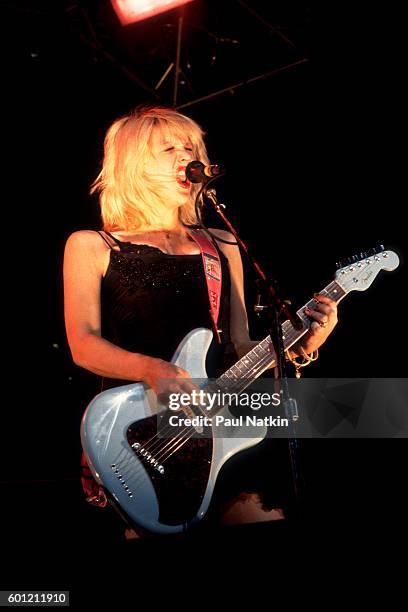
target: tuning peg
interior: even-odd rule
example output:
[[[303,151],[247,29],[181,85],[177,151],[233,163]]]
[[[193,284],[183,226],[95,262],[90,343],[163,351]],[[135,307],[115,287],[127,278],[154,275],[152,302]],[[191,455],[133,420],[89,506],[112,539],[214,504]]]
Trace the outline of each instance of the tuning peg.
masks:
[[[349,264],[350,266],[350,259],[348,258],[340,258],[336,263],[337,270],[348,266]]]
[[[384,245],[377,245],[377,246],[368,250],[353,254],[353,255],[339,259],[336,263],[336,268],[339,269],[351,266],[356,263],[360,261],[368,258],[384,250]]]
[[[385,250],[385,249],[384,245],[376,245],[376,246],[370,249],[366,254],[367,257],[369,257],[377,254]]]
[[[355,263],[365,259],[367,259],[385,250],[384,245],[378,245],[374,247],[365,251],[361,251],[360,253],[355,254],[350,257],[340,258],[336,263],[336,268],[339,269],[350,266]]]

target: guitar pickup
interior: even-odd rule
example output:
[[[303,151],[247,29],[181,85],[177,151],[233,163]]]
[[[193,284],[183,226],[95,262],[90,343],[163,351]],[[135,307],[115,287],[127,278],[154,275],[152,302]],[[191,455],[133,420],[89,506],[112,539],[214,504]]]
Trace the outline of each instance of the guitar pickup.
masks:
[[[164,474],[164,467],[155,459],[154,455],[150,453],[139,443],[135,443],[131,445],[131,446],[135,453],[145,462],[149,464],[162,475]]]

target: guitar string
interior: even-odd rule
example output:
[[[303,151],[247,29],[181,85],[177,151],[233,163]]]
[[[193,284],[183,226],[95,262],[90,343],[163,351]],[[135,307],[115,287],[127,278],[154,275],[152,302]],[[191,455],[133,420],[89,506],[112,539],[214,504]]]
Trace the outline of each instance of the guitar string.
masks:
[[[159,436],[157,432],[155,435],[156,439],[153,446],[149,446],[143,445],[143,449],[144,447],[151,455],[155,454],[155,459],[160,461],[160,457],[158,453],[166,451],[168,446],[172,444],[176,436],[165,436],[161,435]],[[186,426],[183,430],[179,431],[177,435],[183,436],[185,432],[191,430],[191,426]],[[160,447],[160,443],[164,440],[164,439],[168,441]],[[159,445],[155,450],[154,448],[154,444],[157,444]]]
[[[167,455],[166,453],[159,458],[160,462],[162,465],[167,462],[172,455],[176,452],[181,449],[181,447],[191,439],[193,438],[194,434],[194,428],[190,428],[191,434],[187,430],[185,436],[177,436],[177,438],[170,447],[167,451]]]

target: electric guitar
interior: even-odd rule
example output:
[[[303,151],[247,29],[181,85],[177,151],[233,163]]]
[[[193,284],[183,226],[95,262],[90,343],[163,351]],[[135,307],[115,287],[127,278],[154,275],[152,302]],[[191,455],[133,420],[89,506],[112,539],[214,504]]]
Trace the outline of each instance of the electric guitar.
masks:
[[[175,533],[183,531],[203,518],[209,506],[218,473],[223,465],[231,456],[262,441],[268,431],[265,425],[244,426],[229,427],[224,438],[218,427],[216,436],[200,427],[176,428],[173,436],[158,437],[157,424],[159,419],[168,418],[169,407],[161,404],[152,390],[142,383],[132,383],[105,391],[95,397],[86,409],[81,426],[82,445],[90,468],[97,482],[102,485],[115,504],[139,527],[153,533]],[[376,251],[353,257],[346,265],[338,270],[333,281],[320,292],[338,303],[352,290],[364,291],[371,285],[380,270],[392,271],[400,264],[396,252],[386,250]],[[207,382],[214,389],[240,393],[274,363],[275,357],[270,335],[258,344],[214,382]],[[182,340],[171,362],[188,371],[193,379],[207,379],[205,368],[206,355],[212,339],[212,331],[201,328],[192,331]],[[296,312],[302,322],[302,329],[295,329],[288,320],[282,326],[285,350],[295,344],[309,330],[310,320],[304,313],[305,306],[313,307],[313,299]],[[231,416],[227,406],[221,406],[222,415]]]

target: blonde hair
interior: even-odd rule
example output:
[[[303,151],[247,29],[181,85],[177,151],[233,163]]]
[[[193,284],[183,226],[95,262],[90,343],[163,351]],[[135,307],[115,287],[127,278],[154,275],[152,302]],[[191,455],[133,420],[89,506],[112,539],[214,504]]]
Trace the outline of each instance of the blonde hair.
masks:
[[[116,120],[107,131],[104,144],[104,157],[101,171],[92,185],[91,193],[100,192],[100,205],[104,231],[113,231],[117,230],[134,231],[144,225],[160,225],[160,211],[163,205],[157,187],[144,172],[144,164],[151,154],[150,149],[152,134],[157,131],[166,135],[170,134],[191,141],[193,158],[202,161],[205,165],[209,162],[203,138],[205,133],[194,120],[172,109],[161,107],[139,107],[128,115]],[[179,219],[185,225],[197,224],[194,202],[201,185],[192,185],[188,202],[179,208]]]

